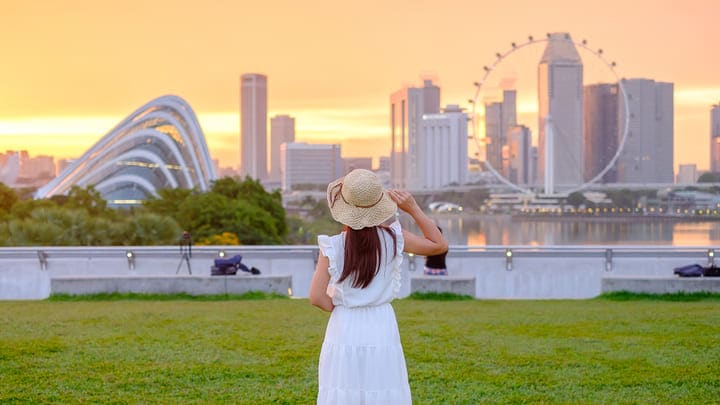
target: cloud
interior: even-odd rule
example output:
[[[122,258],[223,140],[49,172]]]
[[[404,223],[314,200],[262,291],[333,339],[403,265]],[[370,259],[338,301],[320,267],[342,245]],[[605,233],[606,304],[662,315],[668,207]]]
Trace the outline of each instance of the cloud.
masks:
[[[699,87],[677,88],[677,86],[674,93],[675,103],[676,105],[688,107],[700,107],[700,106],[709,108],[712,105],[720,102],[720,87]]]

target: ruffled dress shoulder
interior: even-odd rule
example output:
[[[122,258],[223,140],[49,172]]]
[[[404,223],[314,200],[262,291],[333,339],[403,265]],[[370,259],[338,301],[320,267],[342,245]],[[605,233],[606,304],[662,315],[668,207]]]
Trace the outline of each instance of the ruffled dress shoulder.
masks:
[[[343,305],[349,307],[376,305],[387,303],[398,297],[402,281],[401,265],[403,260],[404,239],[399,221],[394,221],[388,227],[395,236],[394,241],[392,235],[384,229],[377,229],[383,248],[383,256],[378,273],[372,283],[364,289],[351,287],[352,280],[348,279],[338,282],[344,266],[345,232],[333,236],[321,235],[317,238],[321,253],[329,259],[329,265],[330,281],[326,292],[333,300],[334,306]]]

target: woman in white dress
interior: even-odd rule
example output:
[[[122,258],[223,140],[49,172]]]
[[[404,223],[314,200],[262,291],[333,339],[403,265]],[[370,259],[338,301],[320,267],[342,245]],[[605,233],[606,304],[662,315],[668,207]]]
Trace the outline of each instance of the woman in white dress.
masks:
[[[332,236],[321,235],[318,239],[320,254],[310,290],[310,303],[331,313],[320,355],[318,375],[319,386],[317,404],[408,404],[412,402],[404,356],[394,311],[390,303],[398,294],[401,283],[400,267],[404,251],[426,256],[447,252],[448,244],[432,220],[425,215],[409,192],[395,190],[384,190],[380,181],[374,173],[364,169],[357,169],[329,184],[327,192],[328,203],[333,218],[344,225],[342,233]],[[395,217],[397,207],[409,214],[422,232],[422,236],[403,230]]]

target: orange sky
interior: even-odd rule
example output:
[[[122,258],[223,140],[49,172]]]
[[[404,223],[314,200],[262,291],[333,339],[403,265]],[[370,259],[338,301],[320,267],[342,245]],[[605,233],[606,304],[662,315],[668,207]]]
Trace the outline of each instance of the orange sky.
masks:
[[[177,94],[189,102],[197,113],[212,154],[225,166],[239,164],[238,75],[257,71],[269,76],[269,113],[295,115],[298,141],[343,142],[343,156],[385,155],[389,154],[388,95],[406,84],[419,84],[422,74],[439,78],[443,104],[466,104],[474,94],[473,82],[481,78],[483,66],[493,62],[495,52],[507,50],[511,42],[556,31],[569,31],[576,41],[583,38],[603,49],[608,58],[617,62],[619,75],[630,78],[641,77],[675,83],[675,163],[697,163],[700,169],[708,169],[709,106],[720,101],[720,54],[718,50],[720,2],[712,0],[662,1],[557,1],[517,0],[495,1],[461,0],[452,2],[399,0],[351,2],[321,0],[305,1],[130,1],[116,2],[73,0],[63,2],[5,0],[0,18],[0,149],[29,149],[32,155],[49,154],[59,157],[79,156],[119,121],[150,99],[165,94]],[[385,149],[365,141],[367,137],[384,142]]]

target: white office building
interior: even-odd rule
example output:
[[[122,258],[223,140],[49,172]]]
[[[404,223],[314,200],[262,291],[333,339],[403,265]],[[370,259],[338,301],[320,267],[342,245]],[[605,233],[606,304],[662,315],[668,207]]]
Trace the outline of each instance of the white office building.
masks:
[[[436,189],[453,185],[460,185],[467,182],[468,168],[468,116],[456,105],[448,105],[441,114],[423,114],[421,127],[423,134],[418,149],[426,151],[424,160],[417,162],[417,167],[420,180],[419,186],[423,189]]]
[[[623,79],[622,83],[627,94],[629,114],[628,131],[625,142],[617,162],[618,182],[632,184],[655,184],[659,183],[672,184],[674,180],[673,137],[673,84],[660,82],[648,79]],[[624,124],[626,111],[623,99],[621,97],[619,122]]]
[[[428,151],[422,147],[426,144],[422,139],[423,135],[421,127],[423,114],[436,114],[440,112],[440,88],[433,84],[432,80],[425,80],[422,88],[406,87],[393,93],[390,98],[391,110],[391,163],[390,171],[393,187],[412,190],[422,189],[423,181],[419,165],[428,159]]]
[[[332,181],[342,176],[344,167],[343,161],[341,157],[341,146],[337,144],[311,144],[294,142],[281,144],[281,187],[284,192],[302,188],[307,189],[321,189]]]
[[[269,180],[273,182],[281,182],[281,145],[284,143],[290,143],[295,141],[295,118],[288,115],[277,115],[271,118],[270,123],[271,130],[270,133],[271,142],[270,155],[270,167]]]
[[[240,91],[241,95],[241,177],[249,176],[256,179],[263,180],[267,179],[267,76],[260,74],[242,74],[241,79]]]
[[[582,61],[569,34],[565,33],[551,33],[538,68],[539,128],[539,151],[538,174],[539,180],[545,184],[545,193],[553,194],[554,188],[565,189],[581,185],[583,181],[584,160],[583,155],[583,66]]]
[[[676,183],[679,184],[696,184],[698,176],[697,173],[697,168],[696,164],[680,164],[677,176]]]

